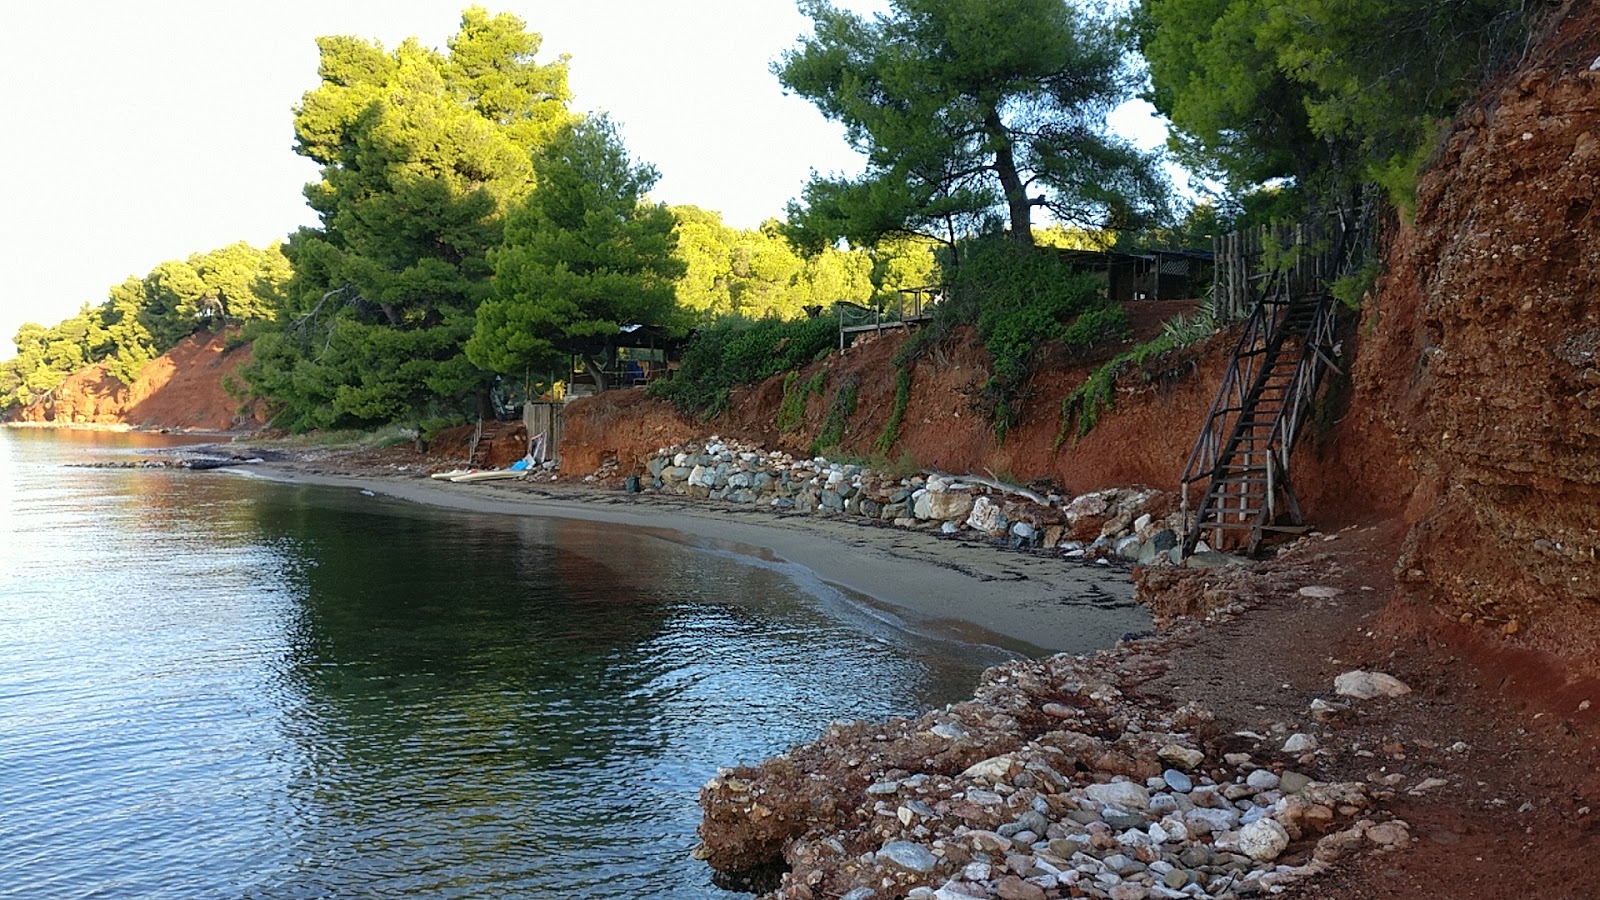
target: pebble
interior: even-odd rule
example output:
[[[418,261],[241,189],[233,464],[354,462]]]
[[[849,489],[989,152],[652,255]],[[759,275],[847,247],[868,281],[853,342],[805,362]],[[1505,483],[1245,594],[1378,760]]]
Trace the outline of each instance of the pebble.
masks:
[[[1260,862],[1269,862],[1276,859],[1288,845],[1289,839],[1287,832],[1281,824],[1271,818],[1262,818],[1245,826],[1240,830],[1238,838],[1238,848],[1250,858]]]
[[[1125,781],[1089,785],[1083,790],[1086,796],[1099,803],[1112,804],[1126,808],[1143,810],[1149,808],[1150,796],[1148,790],[1141,785]]]
[[[995,893],[1004,900],[1043,900],[1046,896],[1044,889],[1015,875],[1008,875],[995,884]]]
[[[974,779],[982,778],[996,784],[1005,778],[1008,773],[1013,761],[1013,757],[1009,755],[1001,755],[978,762],[969,767],[962,773],[963,777]]]
[[[1334,689],[1337,694],[1363,700],[1376,698],[1380,696],[1393,697],[1410,693],[1410,688],[1403,682],[1385,673],[1354,670],[1340,675],[1334,680]]]
[[[1246,783],[1258,791],[1269,791],[1278,788],[1280,784],[1280,777],[1267,769],[1258,769],[1251,772],[1247,777]]]
[[[1162,778],[1170,789],[1181,793],[1189,793],[1193,788],[1193,780],[1183,772],[1169,768],[1163,772]]]
[[[930,873],[937,863],[937,857],[926,847],[920,844],[904,841],[896,841],[885,845],[877,854],[880,859],[885,859],[904,869],[920,873]]]
[[[1392,821],[1373,826],[1367,830],[1366,837],[1375,844],[1386,847],[1396,847],[1408,845],[1410,840],[1408,829],[1401,823]]]
[[[1286,770],[1280,777],[1279,788],[1284,794],[1289,795],[1297,794],[1301,792],[1312,783],[1312,779],[1304,774],[1291,770]]]
[[[1172,766],[1184,770],[1192,770],[1200,766],[1204,759],[1204,753],[1195,749],[1176,744],[1166,744],[1157,751],[1158,758]]]
[[[1316,738],[1312,735],[1304,733],[1297,733],[1290,736],[1285,742],[1282,748],[1282,752],[1289,753],[1302,753],[1316,750],[1319,746]]]

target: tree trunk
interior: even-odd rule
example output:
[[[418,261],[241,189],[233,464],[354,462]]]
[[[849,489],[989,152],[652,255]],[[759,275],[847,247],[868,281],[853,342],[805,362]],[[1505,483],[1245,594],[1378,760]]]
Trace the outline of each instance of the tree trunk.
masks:
[[[607,359],[608,354],[603,352],[599,358],[584,352],[582,356],[585,366],[595,383],[597,393],[606,392],[610,387],[606,371]]]
[[[1033,241],[1031,229],[1031,204],[1020,178],[1015,162],[1011,137],[1005,128],[996,109],[991,107],[985,116],[984,127],[994,145],[995,159],[994,164],[1009,210],[1011,239],[1032,245]]]
[[[478,419],[493,421],[498,420],[498,414],[492,401],[489,384],[479,383],[475,393],[475,402]]]

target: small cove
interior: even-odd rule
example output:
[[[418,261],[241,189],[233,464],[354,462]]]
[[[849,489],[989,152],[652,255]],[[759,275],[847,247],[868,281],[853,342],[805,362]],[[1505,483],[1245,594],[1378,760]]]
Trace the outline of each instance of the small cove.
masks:
[[[171,470],[66,468],[64,464],[143,456],[175,439],[141,434],[0,431],[0,766],[0,882],[21,895],[729,897],[689,855],[698,818],[695,793],[718,765],[756,761],[816,735],[830,720],[908,714],[968,696],[979,671],[1008,654],[979,640],[961,643],[909,628],[789,564],[600,522],[461,513],[340,489]]]

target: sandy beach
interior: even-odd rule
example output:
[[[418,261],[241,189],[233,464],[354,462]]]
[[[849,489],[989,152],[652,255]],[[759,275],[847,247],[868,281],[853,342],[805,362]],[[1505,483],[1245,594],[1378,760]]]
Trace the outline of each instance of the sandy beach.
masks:
[[[949,538],[922,531],[870,525],[841,517],[781,513],[756,507],[715,504],[655,493],[630,494],[585,486],[558,487],[510,481],[479,484],[454,484],[417,477],[332,474],[284,462],[251,468],[258,475],[284,481],[358,490],[416,503],[482,514],[567,518],[618,524],[669,540],[791,563],[893,615],[908,627],[964,641],[992,644],[1022,655],[1037,656],[1057,652],[1086,652],[1112,645],[1124,634],[1150,629],[1150,614],[1132,603],[1133,587],[1125,570],[1046,555],[1014,551],[968,539]]]

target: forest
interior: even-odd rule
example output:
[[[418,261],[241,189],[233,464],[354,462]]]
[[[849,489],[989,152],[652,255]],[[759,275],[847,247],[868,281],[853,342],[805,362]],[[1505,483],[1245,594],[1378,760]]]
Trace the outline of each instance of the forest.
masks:
[[[518,17],[471,6],[442,50],[408,40],[391,49],[347,35],[319,38],[318,83],[293,110],[294,151],[321,168],[303,195],[319,221],[264,249],[240,243],[157,264],[55,326],[25,324],[14,337],[18,356],[0,363],[0,416],[45,397],[72,371],[95,362],[126,383],[148,362],[196,331],[233,327],[254,348],[247,389],[273,403],[276,425],[293,431],[400,424],[423,433],[493,413],[492,395],[508,387],[532,396],[565,377],[574,358],[598,378],[614,361],[622,328],[646,324],[686,344],[682,369],[652,388],[691,413],[715,413],[731,384],[777,373],[833,346],[817,324],[837,302],[865,304],[908,288],[944,287],[943,326],[973,323],[995,361],[987,396],[1001,437],[1039,341],[1095,343],[1127,326],[1097,286],[1066,271],[1049,247],[1206,248],[1217,232],[1371,198],[1405,216],[1421,172],[1456,108],[1522,52],[1536,10],[1508,0],[1144,0],[1113,14],[1058,0],[893,0],[885,13],[865,17],[820,0],[799,0],[814,29],[770,65],[781,85],[839,124],[867,164],[859,175],[817,173],[787,208],[757,229],[730,228],[714,210],[652,202],[658,171],[626,150],[618,122],[574,112],[565,57],[543,58],[542,37]],[[1145,154],[1107,128],[1106,115],[1129,99],[1146,98],[1171,124],[1167,150]],[[1172,160],[1194,174],[1193,196],[1169,184],[1161,163]]]

